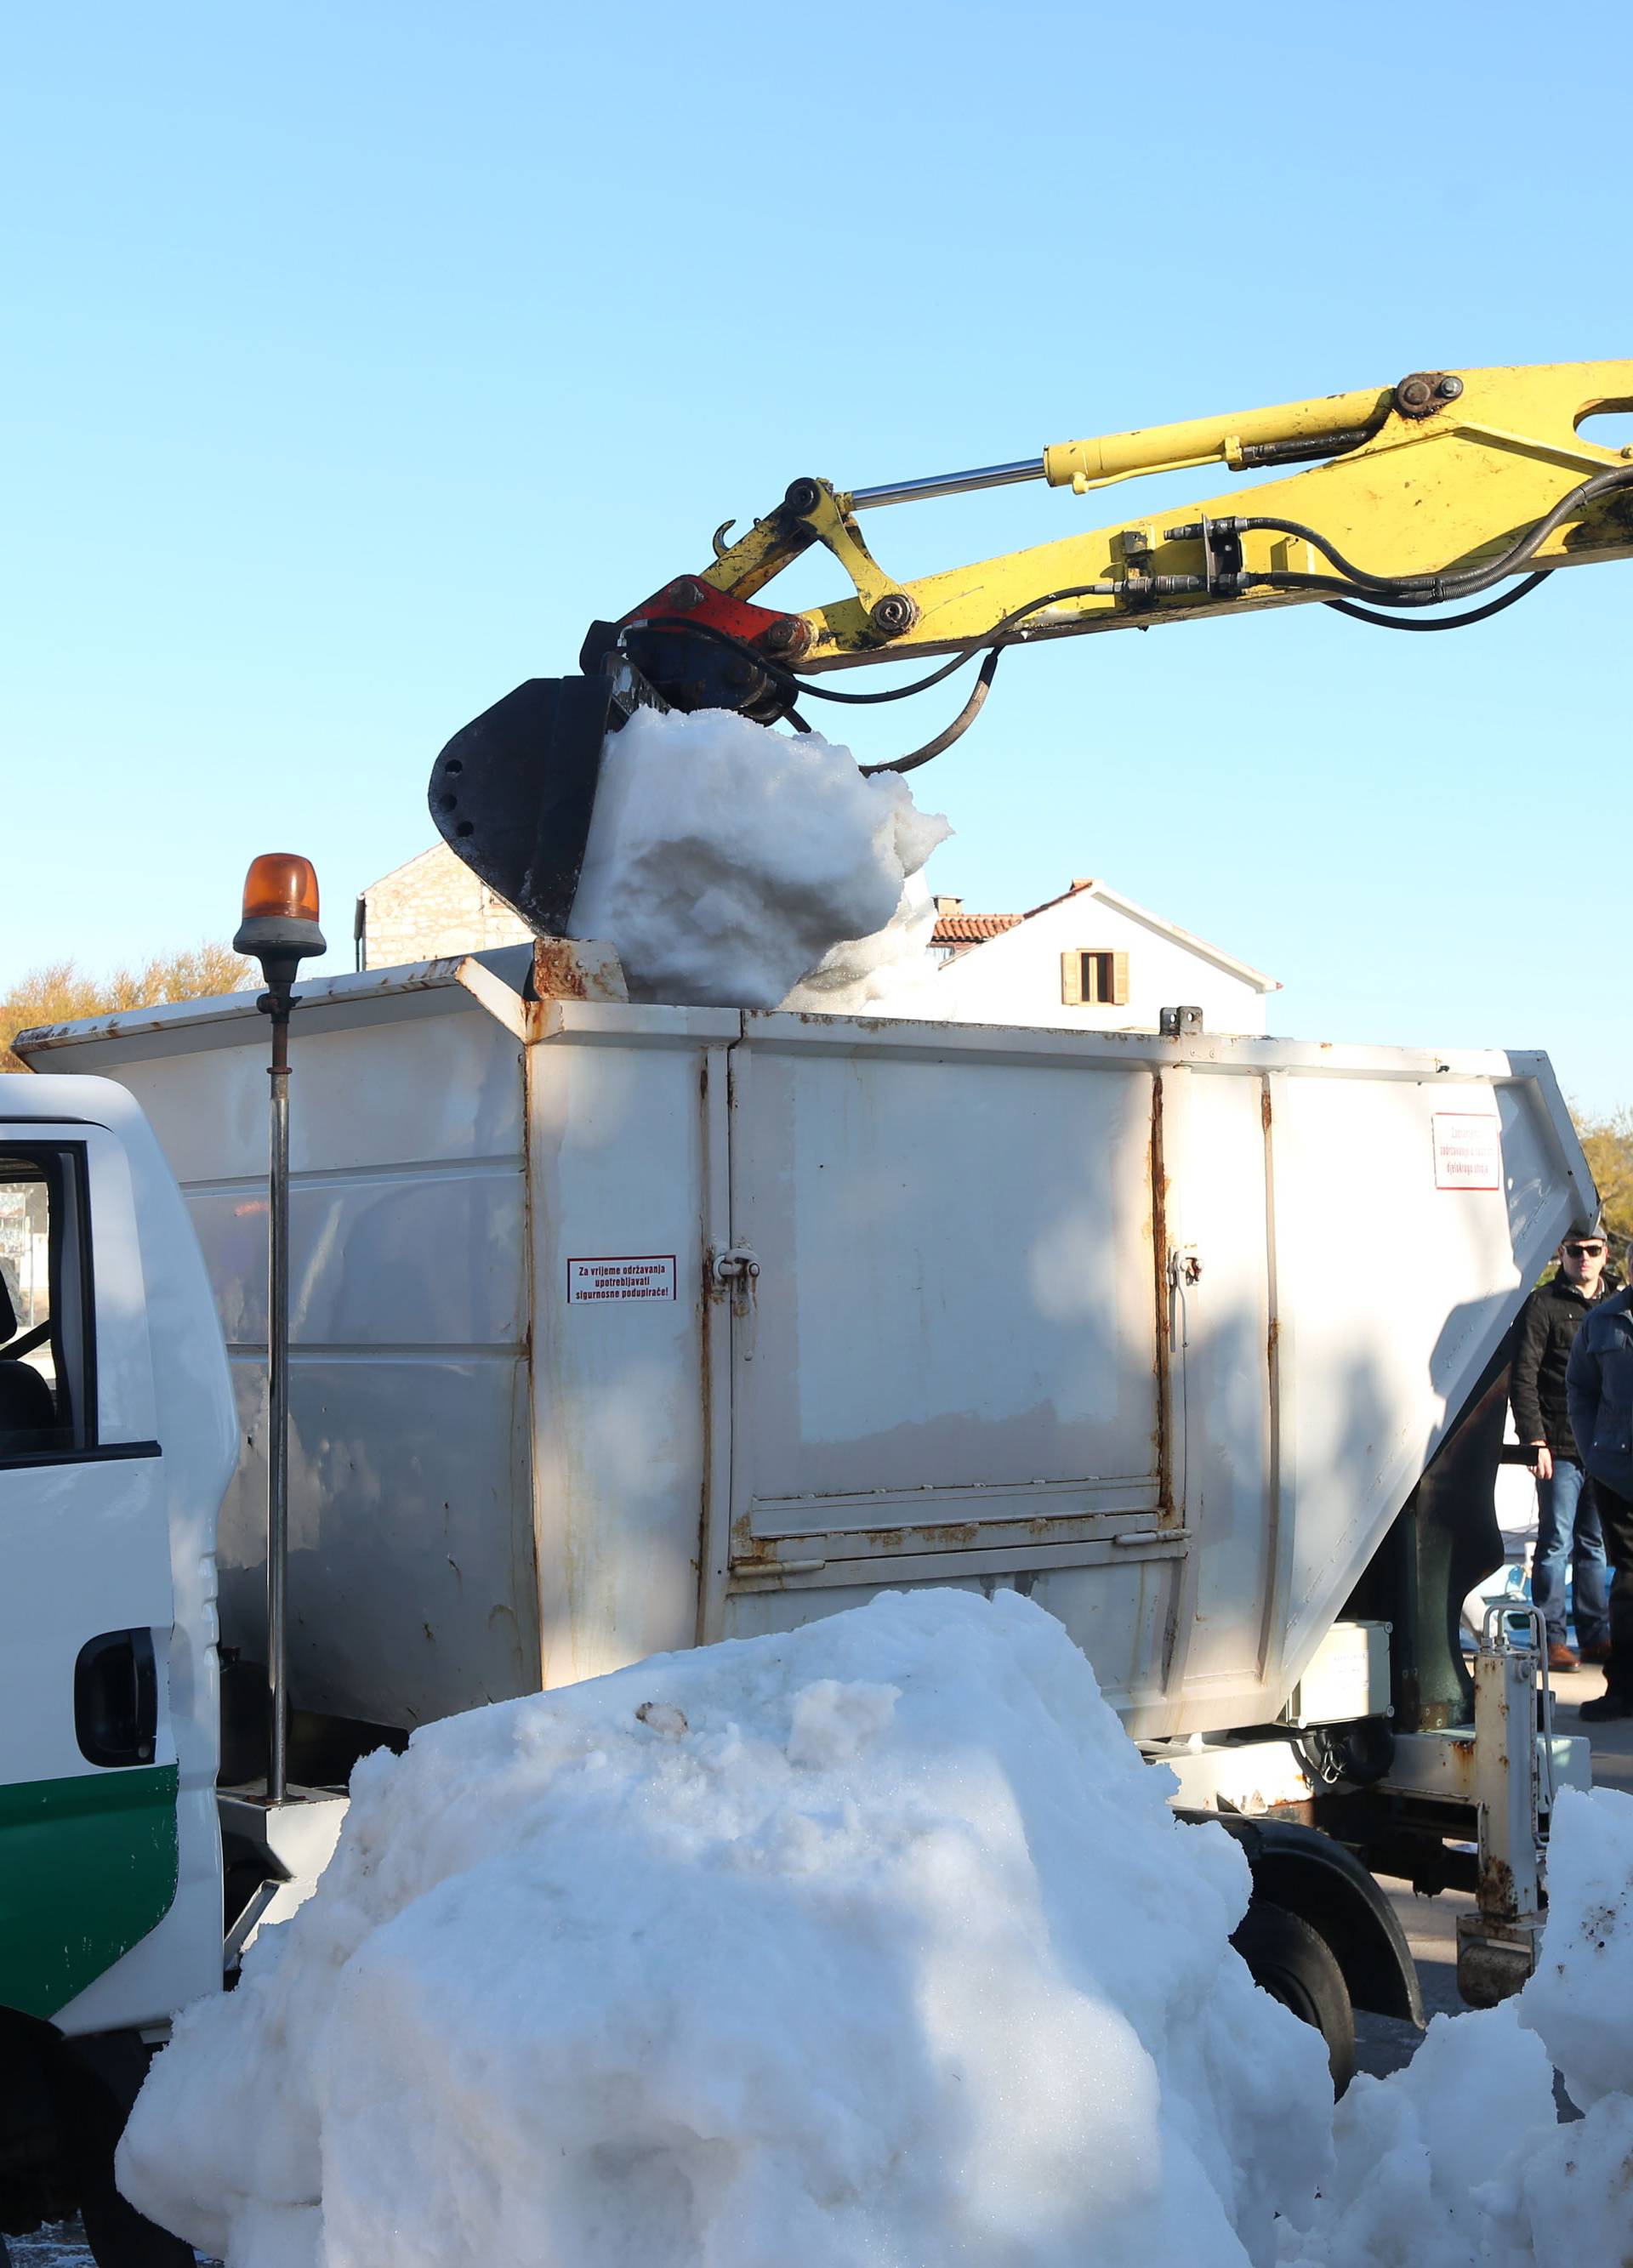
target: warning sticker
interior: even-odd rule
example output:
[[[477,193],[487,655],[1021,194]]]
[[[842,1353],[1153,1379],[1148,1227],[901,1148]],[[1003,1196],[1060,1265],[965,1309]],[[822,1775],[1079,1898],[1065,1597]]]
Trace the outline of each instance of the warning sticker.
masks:
[[[567,1263],[567,1304],[621,1301],[675,1301],[676,1298],[676,1261],[675,1256],[616,1256],[602,1257],[570,1258]]]
[[[1498,1190],[1504,1186],[1500,1120],[1488,1115],[1437,1113],[1432,1116],[1436,1188],[1462,1190]]]

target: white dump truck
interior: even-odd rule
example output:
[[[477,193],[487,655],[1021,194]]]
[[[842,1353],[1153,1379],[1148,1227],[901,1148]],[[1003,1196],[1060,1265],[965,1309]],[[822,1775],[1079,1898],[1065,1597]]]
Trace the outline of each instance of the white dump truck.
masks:
[[[1542,1056],[1423,1053],[1216,1036],[1177,1012],[1164,1035],[1029,1030],[629,1005],[604,957],[556,943],[303,985],[294,1020],[289,1633],[296,1781],[335,1790],[357,1753],[451,1712],[596,1675],[658,1650],[789,1628],[905,1584],[1023,1588],[1067,1625],[1135,1739],[1177,1771],[1181,1808],[1221,1818],[1247,1849],[1257,1898],[1241,1943],[1260,1978],[1326,2031],[1341,2079],[1351,2004],[1422,2020],[1411,1959],[1373,1869],[1479,1893],[1460,1966],[1471,1998],[1495,1998],[1527,1973],[1539,1906],[1539,1850],[1555,1785],[1587,1779],[1585,1743],[1555,1739],[1524,1632],[1496,1624],[1470,1670],[1458,1641],[1459,1602],[1502,1553],[1492,1515],[1508,1325],[1592,1184]],[[38,1076],[6,1080],[0,1200],[31,1211],[47,1314],[0,1352],[44,1384],[0,1409],[5,1925],[0,1934],[0,2088],[18,2132],[0,2142],[0,2227],[87,2186],[60,2153],[64,2074],[93,2068],[111,2103],[179,2004],[220,1984],[250,1928],[292,1903],[334,1841],[342,1799],[312,1796],[256,1826],[265,1631],[266,1024],[247,995],[52,1027],[18,1042]],[[223,1808],[215,1808],[217,1569],[228,1709]]]

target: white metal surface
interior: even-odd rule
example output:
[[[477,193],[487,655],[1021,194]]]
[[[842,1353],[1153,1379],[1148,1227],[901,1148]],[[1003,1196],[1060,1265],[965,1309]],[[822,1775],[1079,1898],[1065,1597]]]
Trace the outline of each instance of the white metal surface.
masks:
[[[1392,1713],[1389,1643],[1391,1625],[1378,1621],[1340,1621],[1333,1625],[1294,1687],[1282,1719],[1295,1727],[1342,1723]]]
[[[251,1926],[239,1933],[236,1949],[240,1956],[263,1929],[288,1919],[312,1894],[337,1844],[349,1805],[349,1796],[335,1790],[292,1789],[288,1800],[273,1804],[259,1793],[224,1790],[218,1800],[222,1832],[237,1835],[261,1855],[265,1867],[264,1901],[256,1900]]]
[[[1282,1810],[1295,1813],[1323,1790],[1289,1740],[1266,1740],[1209,1744],[1194,1735],[1191,1742],[1167,1746],[1152,1754],[1152,1761],[1172,1771],[1177,1784],[1170,1800],[1180,1808],[1229,1811],[1260,1817]]]
[[[1544,1057],[1332,1048],[1259,1039],[1068,1033],[523,999],[475,959],[305,987],[296,1029],[293,1672],[297,1699],[401,1724],[705,1638],[787,1627],[905,1581],[1023,1587],[1068,1624],[1136,1734],[1151,1736],[1271,1720],[1306,1668],[1588,1186],[1567,1115]],[[149,1109],[189,1195],[242,1374],[258,1359],[260,1030],[248,1002],[157,1012],[53,1041],[53,1064],[116,1067]],[[243,1518],[232,1524],[233,1573],[254,1594],[259,1564]],[[760,1272],[719,1280],[715,1258],[748,1252]]]
[[[400,1725],[532,1689],[538,1676],[528,1365],[528,1268],[519,998],[503,987],[484,996],[512,1024],[479,1010],[467,988],[401,982],[341,979],[319,1011],[299,1008],[292,1038],[290,1670],[295,1705]],[[39,1061],[114,1054],[119,1077],[150,1114],[183,1187],[221,1310],[235,1390],[241,1450],[219,1528],[224,1638],[257,1661],[263,1654],[265,1476],[265,1027],[250,998],[120,1019],[118,1036],[85,1049],[52,1049]]]

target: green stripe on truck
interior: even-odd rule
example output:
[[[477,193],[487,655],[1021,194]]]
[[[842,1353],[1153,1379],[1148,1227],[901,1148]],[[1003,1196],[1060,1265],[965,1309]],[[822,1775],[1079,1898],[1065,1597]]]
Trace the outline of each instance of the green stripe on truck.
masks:
[[[177,1767],[173,1764],[144,1769],[95,1771],[81,1776],[0,1786],[0,2005],[43,2019],[53,2015],[133,1947],[165,1917],[174,1902],[178,1883]]]

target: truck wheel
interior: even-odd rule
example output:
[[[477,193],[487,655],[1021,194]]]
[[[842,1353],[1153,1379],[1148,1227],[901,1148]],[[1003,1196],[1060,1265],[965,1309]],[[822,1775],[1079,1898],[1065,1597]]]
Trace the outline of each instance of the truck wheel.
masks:
[[[194,2268],[193,2247],[147,2220],[117,2190],[113,2162],[129,2108],[107,2086],[86,2073],[75,2090],[73,2111],[77,2124],[78,2198],[86,2247],[98,2268]],[[138,2056],[141,2069],[145,2069],[145,2058]]]
[[[86,2244],[97,2268],[194,2268],[196,2256],[191,2246],[145,2220],[115,2188],[110,2163],[106,2185],[82,2198],[81,2209]]]
[[[1276,1904],[1255,1900],[1231,1939],[1256,1984],[1300,2019],[1319,2031],[1326,2045],[1335,2100],[1343,2095],[1354,2075],[1356,2055],[1354,2013],[1339,1962],[1325,1940],[1304,1918]]]

